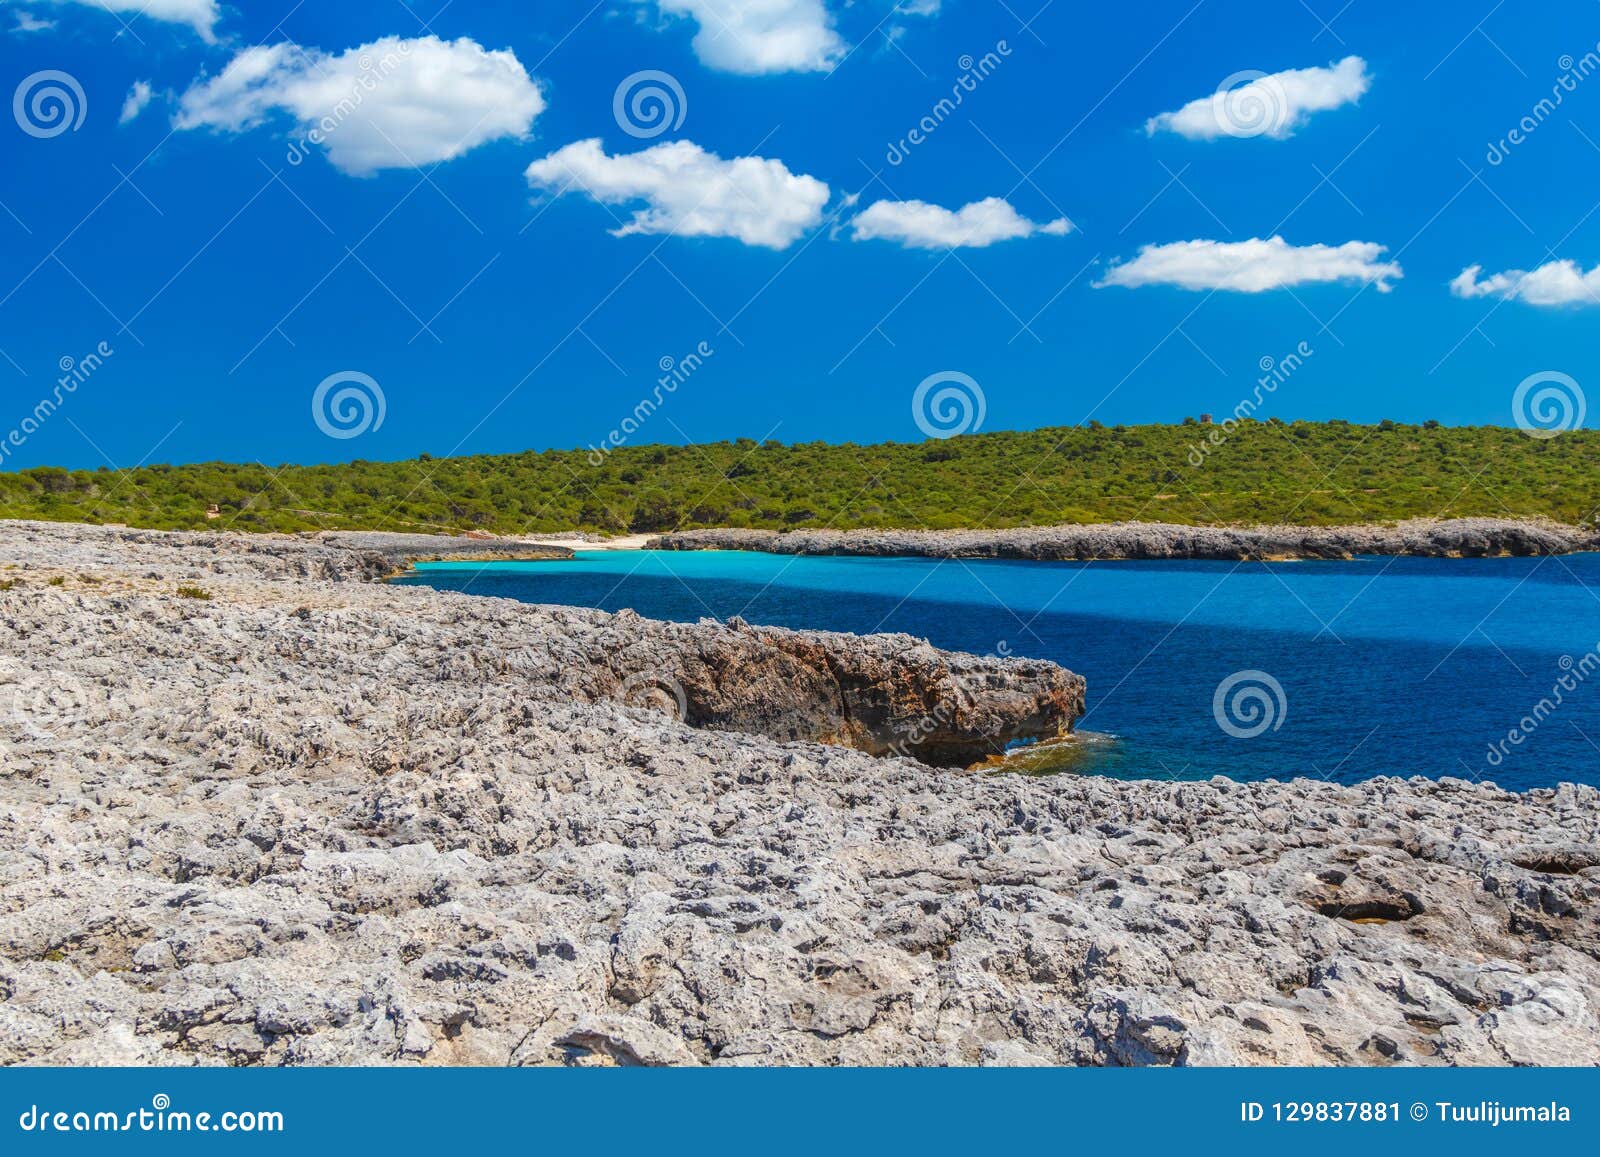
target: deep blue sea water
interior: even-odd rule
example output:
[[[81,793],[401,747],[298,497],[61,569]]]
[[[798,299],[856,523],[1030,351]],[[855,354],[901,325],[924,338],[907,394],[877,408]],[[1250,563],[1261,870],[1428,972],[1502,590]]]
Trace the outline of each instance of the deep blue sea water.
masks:
[[[1204,778],[1217,774],[1249,779],[1311,775],[1349,782],[1377,774],[1459,776],[1521,789],[1571,780],[1600,785],[1600,553],[1545,559],[1452,560],[1393,558],[1266,564],[1195,562],[1067,563],[796,557],[734,552],[581,552],[569,562],[427,564],[400,581],[532,602],[634,610],[645,616],[678,620],[739,615],[753,623],[859,632],[902,631],[951,649],[1053,659],[1088,678],[1088,711],[1079,728],[1114,735],[1087,764],[1089,770],[1122,776]]]

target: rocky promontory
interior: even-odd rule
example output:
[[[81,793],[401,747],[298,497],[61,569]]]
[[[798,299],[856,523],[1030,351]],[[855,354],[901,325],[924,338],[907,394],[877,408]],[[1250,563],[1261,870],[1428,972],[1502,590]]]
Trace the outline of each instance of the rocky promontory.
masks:
[[[1215,527],[1136,522],[981,530],[847,530],[801,529],[786,531],[729,528],[683,531],[660,536],[649,543],[653,550],[745,550],[787,554],[1017,559],[1043,561],[1197,559],[1208,560],[1345,559],[1361,555],[1407,555],[1441,557],[1540,556],[1600,549],[1600,531],[1554,523],[1478,518],[1446,520],[1412,520],[1389,525],[1321,527],[1285,526]]]
[[[1600,1064],[1600,792],[1584,785],[1518,793],[1460,780],[1184,782],[974,773],[887,751],[873,736],[927,710],[930,749],[1000,726],[1058,727],[1079,709],[1082,683],[1052,665],[953,656],[913,640],[780,632],[735,623],[676,624],[370,582],[432,541],[386,553],[363,538],[175,534],[5,522],[0,542],[0,1062],[50,1064]]]

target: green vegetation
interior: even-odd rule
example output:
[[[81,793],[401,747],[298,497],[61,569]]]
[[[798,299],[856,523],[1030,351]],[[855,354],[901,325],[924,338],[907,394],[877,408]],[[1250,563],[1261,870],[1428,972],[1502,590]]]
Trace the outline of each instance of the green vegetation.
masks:
[[[177,588],[176,593],[178,597],[209,602],[213,596],[207,591],[200,587],[184,585]]]
[[[1245,422],[1227,436],[1219,425],[1090,426],[979,434],[915,444],[842,445],[736,442],[691,446],[628,446],[609,453],[566,451],[316,466],[158,465],[127,471],[40,468],[0,474],[0,517],[123,523],[140,527],[292,531],[343,528],[437,531],[547,532],[560,530],[657,531],[704,526],[797,527],[981,527],[1139,519],[1196,523],[1286,522],[1327,525],[1426,516],[1543,516],[1571,523],[1592,521],[1600,498],[1600,431],[1578,430],[1541,441],[1512,428],[1270,422]]]

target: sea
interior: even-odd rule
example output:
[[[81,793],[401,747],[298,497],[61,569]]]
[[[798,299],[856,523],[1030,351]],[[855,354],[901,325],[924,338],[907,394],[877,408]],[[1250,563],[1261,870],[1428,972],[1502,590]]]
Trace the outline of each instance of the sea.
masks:
[[[1520,559],[1359,558],[1351,561],[1244,563],[1199,561],[1070,563],[791,556],[731,551],[675,552],[580,551],[572,561],[423,564],[398,582],[529,602],[589,607],[679,621],[738,616],[756,624],[855,632],[903,632],[955,651],[1051,659],[1087,678],[1087,711],[1077,726],[1089,739],[1065,766],[1071,773],[1171,779],[1316,777],[1347,784],[1377,775],[1456,777],[1520,790],[1568,781],[1600,785],[1600,554]]]

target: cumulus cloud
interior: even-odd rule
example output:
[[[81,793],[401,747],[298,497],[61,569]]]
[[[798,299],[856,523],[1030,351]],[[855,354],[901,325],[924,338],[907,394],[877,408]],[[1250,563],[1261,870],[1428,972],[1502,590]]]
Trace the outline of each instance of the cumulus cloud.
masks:
[[[1287,138],[1314,114],[1356,102],[1368,91],[1371,82],[1364,59],[1351,55],[1330,67],[1288,70],[1269,75],[1256,72],[1238,73],[1224,81],[1215,93],[1191,101],[1178,110],[1150,118],[1145,126],[1148,135],[1167,130],[1194,140],[1210,140],[1225,136]]]
[[[1521,300],[1531,305],[1547,307],[1575,304],[1600,304],[1600,264],[1586,272],[1572,260],[1555,260],[1542,265],[1532,271],[1510,270],[1481,278],[1482,266],[1474,265],[1465,269],[1449,284],[1453,294],[1466,299],[1491,296]]]
[[[1133,260],[1111,266],[1097,286],[1122,286],[1171,285],[1192,290],[1226,290],[1253,293],[1311,283],[1360,282],[1373,284],[1380,292],[1389,292],[1391,282],[1404,276],[1398,263],[1380,261],[1384,246],[1355,240],[1338,246],[1321,245],[1293,246],[1276,236],[1265,240],[1255,238],[1240,242],[1194,240],[1143,246]]]
[[[988,197],[954,211],[918,200],[898,201],[878,200],[852,220],[854,240],[884,239],[912,248],[946,249],[963,247],[982,248],[998,242],[1029,237],[1037,234],[1064,235],[1073,227],[1065,217],[1042,224],[1023,218],[1004,198]]]
[[[308,141],[325,147],[332,163],[347,174],[367,175],[382,169],[414,167],[454,158],[489,140],[524,137],[545,105],[543,95],[511,50],[489,51],[467,37],[449,42],[432,36],[414,39],[387,37],[334,55],[286,42],[250,48],[236,55],[216,77],[196,83],[182,96],[174,123],[180,130],[207,127],[236,132],[257,126],[277,111],[291,116]]]
[[[188,25],[208,43],[215,43],[214,27],[221,16],[217,0],[39,0],[44,3],[65,4],[76,4],[118,14],[127,13],[130,20],[134,16],[142,15],[161,21]]]
[[[694,52],[704,65],[724,71],[750,75],[774,73],[827,71],[845,54],[847,46],[834,29],[831,16],[823,0],[640,0],[653,3],[663,15],[691,18],[699,27],[693,41]]]
[[[578,191],[605,205],[625,205],[644,202],[627,223],[612,231],[614,236],[673,233],[682,236],[729,237],[750,245],[783,249],[820,223],[830,193],[828,185],[810,176],[794,174],[779,160],[751,156],[725,160],[686,140],[663,143],[630,155],[606,155],[598,138],[573,143],[529,165],[525,175],[531,186],[557,194]]]
[[[118,124],[125,124],[136,118],[147,106],[154,95],[152,87],[146,80],[136,80],[125,99],[118,120]]]

